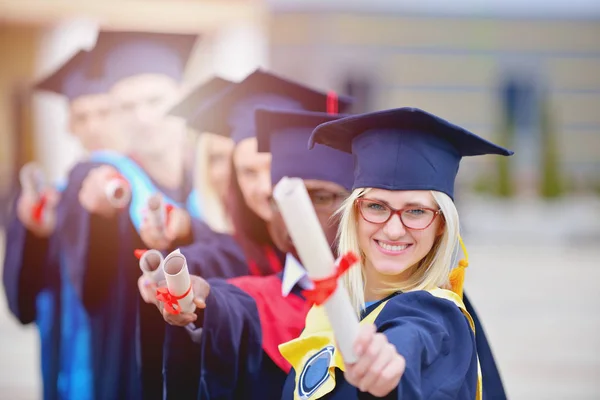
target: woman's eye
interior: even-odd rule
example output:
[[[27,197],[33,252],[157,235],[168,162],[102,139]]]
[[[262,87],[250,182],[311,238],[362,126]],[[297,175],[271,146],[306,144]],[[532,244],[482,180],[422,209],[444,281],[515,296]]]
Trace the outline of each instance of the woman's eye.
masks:
[[[366,206],[369,210],[377,211],[381,211],[385,210],[385,206],[382,205],[382,204],[371,202],[372,203],[367,203]]]
[[[426,210],[422,209],[410,209],[405,211],[412,216],[418,216],[422,215],[426,213]]]

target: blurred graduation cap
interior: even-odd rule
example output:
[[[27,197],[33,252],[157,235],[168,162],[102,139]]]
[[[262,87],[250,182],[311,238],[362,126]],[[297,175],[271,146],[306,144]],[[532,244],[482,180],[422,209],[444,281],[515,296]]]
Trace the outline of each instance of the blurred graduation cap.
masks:
[[[103,76],[109,81],[113,83],[128,77],[141,74],[157,74],[166,75],[177,81],[182,79],[186,64],[197,39],[198,35],[137,32],[102,31],[98,35],[95,47],[89,52],[93,55],[94,71],[96,75]]]
[[[255,112],[258,107],[294,110],[302,110],[322,112],[328,111],[328,102],[331,106],[332,96],[312,89],[306,86],[278,76],[269,72],[258,69],[240,82],[229,87],[209,102],[188,124],[199,131],[207,131],[230,137],[237,143],[247,138],[256,137],[255,126]],[[335,97],[335,107],[331,107],[335,113],[344,111],[351,105],[351,99],[343,96]]]
[[[343,116],[317,112],[269,109],[257,109],[256,114],[256,126],[259,152],[272,152],[271,171],[272,183],[276,183],[285,176],[328,181],[337,183],[351,191],[353,181],[353,169],[354,163],[352,155],[323,145],[317,145],[310,151],[307,144],[313,130],[320,124],[336,120]]]
[[[399,108],[389,110],[357,115],[322,124],[315,129],[310,139],[309,147],[319,143],[353,154],[355,158],[353,189],[360,188],[378,188],[392,190],[433,190],[443,192],[453,198],[455,177],[462,157],[490,154],[510,156],[513,152],[496,145],[462,128],[425,111],[414,108]]]
[[[89,52],[82,50],[75,54],[61,66],[53,72],[33,86],[35,89],[57,93],[65,96],[70,101],[81,96],[98,94],[107,92],[109,88],[109,82],[102,77],[92,76],[90,72],[91,58]]]
[[[169,114],[175,116],[183,118],[189,121],[206,103],[207,101],[221,93],[234,82],[215,76],[194,88],[178,103],[169,111]]]

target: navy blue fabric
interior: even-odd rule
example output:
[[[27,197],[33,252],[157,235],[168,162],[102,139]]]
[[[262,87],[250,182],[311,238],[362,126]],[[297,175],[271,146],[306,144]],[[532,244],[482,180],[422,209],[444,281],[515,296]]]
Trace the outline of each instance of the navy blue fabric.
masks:
[[[483,393],[483,400],[504,400],[507,398],[499,371],[482,325],[476,311],[465,293],[463,293],[463,298],[466,309],[472,317],[475,324],[476,336],[475,334],[477,350],[482,373]]]
[[[194,344],[185,329],[168,325],[165,334],[163,374],[165,399],[194,399],[198,390],[198,382],[200,371],[200,363],[201,353],[200,346]],[[249,275],[248,266],[242,250],[231,236],[222,234],[215,234],[221,238],[221,249],[217,249],[212,245],[206,243],[202,237],[198,237],[195,242],[191,245],[180,248],[182,254],[186,257],[190,274],[200,276],[205,279],[214,278],[230,278],[238,276]]]
[[[128,212],[123,212],[111,219],[90,215],[79,207],[72,207],[69,217],[70,225],[79,229],[79,238],[64,238],[77,244],[70,254],[74,261],[69,263],[72,269],[70,274],[76,289],[89,315],[91,330],[92,357],[96,399],[162,399],[162,373],[165,323],[155,307],[141,301],[137,284],[140,273],[138,262],[133,253],[135,249],[144,247]],[[239,258],[239,249],[229,236],[216,234],[202,221],[193,220],[192,226],[194,239],[204,243],[206,253],[217,252],[229,260]],[[173,201],[182,202],[190,195],[182,192]],[[156,190],[163,191],[156,183]],[[77,193],[80,189],[74,188],[73,193]]]
[[[414,108],[401,108],[346,117],[335,121],[325,123],[316,128],[310,140],[311,147],[317,142],[355,155],[355,174],[353,188],[378,188],[390,190],[433,190],[443,192],[453,198],[455,178],[458,172],[461,157],[491,154],[508,156],[514,153],[482,138],[460,127],[422,110]]]
[[[35,85],[35,89],[48,91],[64,95],[67,99],[72,100],[80,96],[107,93],[110,88],[111,83],[102,76],[93,76],[89,74],[92,61],[89,52],[81,50],[68,60],[60,67],[48,76]]]
[[[99,35],[95,46],[90,52],[93,58],[94,67],[90,73],[94,75],[100,75],[109,82],[114,83],[122,79],[141,74],[157,74],[169,76],[177,81],[181,80],[185,71],[185,66],[197,39],[197,35],[138,32],[101,31]]]
[[[206,103],[189,122],[190,126],[200,131],[206,131],[231,137],[237,143],[245,139],[256,136],[255,117],[255,110],[260,107],[267,107],[283,109],[318,111],[325,112],[327,107],[327,94],[312,89],[306,86],[278,76],[269,72],[258,69],[239,83],[231,85]],[[341,95],[338,100],[339,104],[339,110],[342,112],[350,106],[352,100]]]
[[[258,109],[256,113],[256,124],[258,143],[258,151],[272,153],[271,169],[272,183],[277,183],[284,177],[296,177],[304,179],[315,179],[337,183],[349,190],[352,188],[354,163],[352,155],[323,145],[317,145],[309,151],[307,144],[313,130],[320,124],[341,118],[340,116],[317,112]]]
[[[169,111],[170,115],[181,117],[187,120],[191,120],[195,114],[199,112],[205,101],[217,95],[233,84],[233,82],[217,76],[215,76],[199,85],[190,92],[177,104]]]
[[[36,323],[39,332],[40,348],[40,361],[43,395],[44,400],[58,399],[57,384],[59,371],[60,311],[60,277],[52,249],[57,246],[56,236],[49,239],[38,238],[28,231],[16,217],[16,206],[12,213],[6,236],[5,256],[3,270],[3,282],[5,294],[10,312],[23,324]]]
[[[385,399],[431,399],[435,398],[462,399],[474,399],[477,385],[477,358],[474,335],[466,318],[458,308],[449,301],[435,297],[426,292],[419,291],[402,294],[392,297],[375,320],[376,330],[385,334],[388,340],[406,360],[406,369],[398,387],[389,394]],[[345,381],[342,371],[336,370],[336,387],[323,399],[373,399],[371,395],[362,392]],[[295,372],[291,371],[286,381],[281,399],[293,399]]]

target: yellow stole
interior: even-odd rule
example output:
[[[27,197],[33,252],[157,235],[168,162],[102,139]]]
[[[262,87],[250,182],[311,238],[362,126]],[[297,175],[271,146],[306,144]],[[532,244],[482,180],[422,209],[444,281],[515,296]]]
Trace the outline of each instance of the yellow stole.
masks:
[[[299,338],[279,345],[279,349],[284,358],[291,364],[296,373],[294,395],[294,400],[319,399],[332,391],[335,387],[335,369],[345,370],[344,363],[341,355],[335,346],[335,339],[323,306],[313,306],[307,315],[305,328]],[[455,293],[445,289],[436,288],[429,291],[433,296],[451,301],[464,313],[472,329],[475,333],[475,327],[472,318],[467,311],[461,298]],[[384,308],[388,300],[382,302],[364,318],[360,322],[360,324],[372,324]],[[482,400],[482,388],[481,371],[478,360],[478,376],[476,400]],[[311,368],[318,372],[311,374]],[[327,365],[326,373],[323,371]]]

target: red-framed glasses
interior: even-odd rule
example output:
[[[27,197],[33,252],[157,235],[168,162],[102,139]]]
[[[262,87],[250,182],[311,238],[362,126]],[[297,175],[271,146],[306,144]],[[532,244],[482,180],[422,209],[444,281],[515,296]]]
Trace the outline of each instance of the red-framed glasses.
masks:
[[[400,209],[395,209],[383,202],[376,200],[365,198],[360,198],[356,200],[356,205],[363,219],[369,222],[377,224],[384,224],[388,222],[392,216],[397,214],[405,227],[412,230],[423,230],[429,227],[434,221],[437,216],[441,214],[441,210],[422,207],[417,207],[413,206]]]

